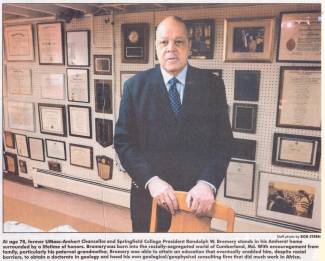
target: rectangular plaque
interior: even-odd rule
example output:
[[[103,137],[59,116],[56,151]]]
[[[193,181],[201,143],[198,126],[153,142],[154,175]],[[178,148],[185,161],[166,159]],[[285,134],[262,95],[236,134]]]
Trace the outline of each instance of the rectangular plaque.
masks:
[[[108,180],[112,179],[113,165],[113,159],[110,158],[105,156],[96,156],[97,168],[99,177],[100,177],[104,180]]]
[[[256,133],[256,127],[257,109],[257,105],[255,104],[234,103],[233,108],[232,129],[237,132]]]
[[[254,140],[252,140],[235,138],[233,139],[232,154],[232,158],[243,159],[255,161],[256,147],[256,141]]]
[[[49,158],[59,159],[62,160],[66,160],[66,155],[65,142],[63,141],[53,140],[49,139],[45,139],[47,156]]]
[[[90,52],[90,31],[88,30],[82,30],[78,31],[70,31],[66,32],[67,50],[67,62],[68,66],[84,66],[89,67],[90,65],[90,60],[89,56]]]
[[[17,154],[20,156],[29,158],[29,149],[27,143],[27,137],[25,135],[19,134],[15,134],[16,145],[17,149]]]
[[[30,154],[30,158],[33,160],[40,161],[45,161],[44,148],[43,139],[40,138],[28,137],[28,141]]]
[[[74,102],[83,102],[88,103],[89,101],[89,70],[87,69],[74,69],[68,68],[67,71],[67,78],[68,96],[68,100]]]
[[[112,75],[112,55],[94,55],[94,74],[101,75]]]
[[[260,71],[248,70],[235,70],[235,83],[234,98],[235,100],[254,101],[258,101],[259,97],[260,77]]]
[[[82,167],[90,169],[93,169],[93,149],[92,147],[74,144],[70,144],[70,164],[76,166]]]
[[[34,132],[35,131],[34,118],[34,104],[32,103],[26,102],[8,101],[8,124],[9,128]]]
[[[91,138],[92,136],[91,112],[91,107],[83,106],[72,105],[68,105],[69,123],[69,134],[72,136],[82,137],[87,138]]]
[[[14,149],[15,147],[15,137],[14,133],[8,131],[4,131],[4,139],[5,145],[7,148],[11,148]]]
[[[14,68],[9,67],[11,68],[7,68],[7,81],[8,91],[10,95],[32,95],[32,74],[30,69]]]
[[[52,99],[56,99],[61,100],[65,99],[65,75],[62,73],[40,73],[40,78],[41,94],[41,98]]]
[[[7,174],[19,175],[18,170],[17,155],[12,153],[6,152],[5,151],[4,156],[5,170],[9,173]]]
[[[110,80],[102,80],[96,79],[95,82],[95,112],[102,113],[112,113],[112,81]]]
[[[113,144],[113,124],[112,120],[110,120],[97,118],[95,119],[96,133],[96,140],[98,143],[104,147],[107,147]]]

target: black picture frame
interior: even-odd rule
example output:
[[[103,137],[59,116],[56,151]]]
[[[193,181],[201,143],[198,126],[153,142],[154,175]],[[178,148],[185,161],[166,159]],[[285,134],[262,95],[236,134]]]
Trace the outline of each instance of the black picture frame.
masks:
[[[256,70],[235,70],[235,81],[234,98],[235,100],[244,101],[248,101],[257,102],[259,99],[260,77],[260,71]]]
[[[16,133],[15,136],[16,145],[17,151],[17,155],[23,157],[28,158],[30,157],[30,153],[29,148],[27,141],[27,136],[25,135]],[[21,146],[25,147],[25,149],[26,150],[21,150],[23,149]],[[23,144],[18,143],[18,142],[22,142]],[[21,139],[19,138],[20,136],[21,138]]]
[[[96,136],[96,140],[99,144],[105,148],[113,144],[113,122],[112,120],[97,118],[95,118]]]
[[[15,145],[16,147],[15,140],[15,134],[12,132],[8,131],[4,131],[3,133],[4,139],[4,143],[7,148],[15,149],[16,148]]]
[[[5,169],[9,175],[10,174],[15,175],[19,175],[18,167],[17,156],[18,155],[9,152],[5,152],[4,155],[4,159]]]
[[[70,165],[76,166],[89,169],[93,169],[93,149],[92,147],[78,144],[74,144],[70,143],[69,145],[69,149],[70,153],[69,152],[70,158]],[[72,153],[72,148],[74,147],[84,152],[89,154],[87,158],[88,162],[82,158],[83,159],[78,158],[79,162],[75,162],[76,159],[72,158],[75,156]],[[78,156],[80,156],[80,153],[78,153]],[[90,164],[87,164],[88,163]]]
[[[90,30],[73,30],[71,31],[66,31],[66,39],[67,61],[67,65],[73,67],[89,67],[90,65]],[[72,51],[71,48],[75,48],[73,47],[78,46],[77,50]],[[86,55],[85,59],[80,58],[85,55]],[[82,49],[81,47],[86,47],[86,49]],[[80,45],[80,42],[84,44]],[[73,56],[77,56],[78,57],[73,57]]]
[[[95,112],[100,113],[106,113],[111,114],[113,110],[112,97],[112,82],[111,80],[101,79],[96,79],[94,80],[95,102]]]
[[[30,159],[38,161],[45,162],[44,144],[44,143],[42,138],[28,137],[28,143],[30,155]],[[41,143],[41,147],[40,151],[41,149],[40,155],[41,153],[41,158],[39,157],[35,157],[35,152],[33,151],[34,149],[31,145],[31,140],[35,140],[40,142]]]
[[[232,150],[232,159],[243,159],[248,160],[255,161],[256,153],[256,148],[257,144],[256,140],[255,140],[235,138],[233,139]]]
[[[89,69],[81,68],[83,69],[77,68],[67,68],[66,72],[67,78],[67,93],[68,101],[73,102],[77,102],[88,103],[90,102],[90,98],[89,77]],[[86,81],[82,78],[82,74],[81,72],[85,73],[86,77]],[[84,87],[86,88],[81,88],[81,84],[87,85]],[[73,85],[73,88],[70,86]]]
[[[73,105],[68,105],[69,131],[69,135],[72,136],[91,139],[92,137],[92,124],[91,107],[87,106]],[[85,127],[81,128],[82,126],[79,124],[87,124]],[[79,115],[74,114],[78,113],[78,109],[79,111]],[[71,111],[74,110],[74,113]]]
[[[28,173],[27,168],[27,166],[26,161],[18,159],[20,160],[18,162],[20,174],[21,173],[27,174]]]
[[[49,170],[57,172],[61,172],[61,164],[59,162],[53,161],[48,161],[48,166]]]
[[[237,132],[252,133],[256,133],[257,108],[256,104],[236,103],[235,103],[233,105],[232,130]]]
[[[66,160],[66,149],[65,142],[63,141],[49,139],[45,139],[46,149],[46,154],[48,158],[51,158],[61,160]],[[63,144],[63,153],[64,155],[62,157],[58,156],[56,157],[50,153],[49,152],[49,147],[48,143],[50,142],[59,143]]]
[[[102,179],[106,181],[106,180],[110,180],[112,179],[113,169],[113,159],[110,158],[106,156],[101,155],[97,155],[99,156],[96,156],[96,160],[97,166],[98,176]]]
[[[112,55],[99,55],[95,54],[97,55],[93,55],[93,71],[95,75],[112,75]]]

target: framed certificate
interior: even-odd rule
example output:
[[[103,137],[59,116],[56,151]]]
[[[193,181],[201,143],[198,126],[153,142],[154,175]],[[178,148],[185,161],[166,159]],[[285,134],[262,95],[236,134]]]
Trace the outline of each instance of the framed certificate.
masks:
[[[30,69],[12,68],[7,68],[7,81],[8,91],[10,95],[32,95],[32,73]]]
[[[19,165],[19,169],[20,173],[22,173],[27,174],[27,166],[26,161],[22,160],[20,160],[18,161]]]
[[[278,103],[277,116],[277,127],[298,128],[305,129],[320,130],[321,126],[321,71],[320,67],[281,67],[280,72],[280,82]]]
[[[260,77],[260,71],[254,70],[235,70],[235,83],[234,98],[235,100],[252,101],[258,101],[259,97]]]
[[[226,19],[224,23],[224,61],[227,62],[271,62],[272,58],[275,26],[275,18],[232,18],[230,19]]]
[[[75,166],[82,167],[90,169],[93,169],[93,149],[92,147],[74,144],[70,144],[69,149],[70,147],[70,164]]]
[[[40,78],[41,94],[41,98],[51,99],[64,100],[65,98],[65,83],[64,85],[65,79],[65,75],[61,73],[40,73]]]
[[[321,12],[287,12],[285,13],[281,13],[280,32],[278,44],[277,61],[284,62],[320,62],[321,58]]]
[[[255,140],[251,140],[245,139],[234,138],[234,140],[232,148],[232,158],[235,159],[243,159],[248,160],[255,161],[256,149],[256,142]]]
[[[44,65],[48,64],[49,65],[53,64],[62,65],[64,64],[64,50],[63,37],[64,39],[63,32],[63,22],[55,22],[53,23],[41,23],[37,24],[37,28],[39,57],[39,63]]]
[[[7,61],[34,61],[34,49],[33,36],[32,23],[27,25],[23,25],[7,26],[4,28],[5,50],[6,57]]]
[[[249,133],[256,133],[256,129],[257,109],[257,105],[255,104],[233,103],[233,110],[232,127],[233,131]]]
[[[253,201],[254,193],[255,168],[255,163],[246,161],[235,160],[231,160],[228,167],[227,172],[225,179],[224,186],[224,197],[232,198],[242,200],[249,201]]]
[[[272,164],[287,167],[298,168],[308,170],[319,171],[321,152],[321,137],[303,136],[299,135],[285,134],[275,133],[274,136],[273,145]]]
[[[123,94],[123,88],[126,81],[138,73],[138,71],[121,71],[120,74],[120,93],[122,97]]]
[[[39,103],[38,105],[39,115],[40,127],[40,131],[41,133],[54,135],[61,136],[67,136],[66,127],[66,116],[65,105],[55,104],[51,104]]]
[[[15,137],[14,133],[8,131],[4,131],[4,141],[5,145],[7,148],[11,148],[14,149],[15,147]]]
[[[16,145],[17,149],[17,154],[20,156],[29,158],[29,151],[27,143],[27,137],[25,135],[19,134],[15,134]]]
[[[59,162],[53,161],[48,161],[48,164],[49,170],[57,172],[61,172],[61,164]]]
[[[9,128],[34,132],[35,131],[34,108],[34,104],[32,103],[26,102],[8,101],[8,124]]]
[[[82,66],[89,67],[90,65],[90,60],[89,56],[90,52],[90,31],[88,30],[84,30],[80,31],[70,31],[66,32],[67,52],[67,65],[70,66]]]
[[[100,177],[104,180],[108,180],[112,179],[113,165],[113,159],[110,158],[105,156],[96,156],[97,168],[99,177]]]
[[[44,150],[44,146],[43,139],[40,138],[28,137],[29,150],[30,154],[30,158],[33,160],[40,161],[44,162],[45,160]]]
[[[107,147],[113,144],[113,122],[112,120],[96,118],[95,120],[96,132],[96,141],[101,145],[104,147]]]
[[[66,160],[66,155],[65,142],[56,140],[46,139],[45,138],[47,157],[50,158],[58,159],[62,160]]]
[[[6,152],[4,154],[4,158],[5,170],[9,173],[7,174],[19,175],[18,170],[17,155],[12,153]]]
[[[321,225],[321,207],[320,181],[276,174],[264,172],[260,172],[259,179],[259,187],[257,209],[257,216],[263,217],[283,223],[289,223],[299,225],[299,227],[308,227],[320,229]]]
[[[68,105],[69,123],[69,133],[72,137],[73,136],[88,138],[92,138],[92,134],[91,115],[91,107],[72,105]]]
[[[99,75],[112,75],[112,55],[94,55],[93,60],[94,58],[94,74]]]
[[[96,79],[94,89],[95,87],[95,112],[102,113],[112,113],[112,81],[110,80]]]
[[[87,103],[90,101],[89,96],[89,70],[87,69],[69,69],[71,68],[67,69],[67,78],[68,96],[68,100],[74,102],[83,102]]]

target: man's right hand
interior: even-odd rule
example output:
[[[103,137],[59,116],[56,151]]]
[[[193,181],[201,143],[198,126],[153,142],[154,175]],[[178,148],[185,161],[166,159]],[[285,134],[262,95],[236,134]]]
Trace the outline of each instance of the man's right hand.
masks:
[[[152,197],[152,198],[157,199],[158,204],[162,207],[169,211],[170,213],[174,215],[176,210],[178,209],[178,203],[176,198],[175,193],[171,185],[161,179],[157,176],[158,177],[155,177],[149,182],[148,187],[150,193]]]

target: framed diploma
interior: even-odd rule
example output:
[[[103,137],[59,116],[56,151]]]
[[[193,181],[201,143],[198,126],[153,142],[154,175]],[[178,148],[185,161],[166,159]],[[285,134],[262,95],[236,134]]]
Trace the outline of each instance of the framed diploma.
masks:
[[[57,172],[61,172],[61,164],[59,162],[53,161],[48,161],[48,166],[50,171],[51,170]]]
[[[277,57],[277,61],[284,62],[320,62],[321,58],[321,12],[291,12],[289,13],[281,13],[281,28],[279,37]]]
[[[19,169],[20,173],[22,173],[27,174],[27,166],[26,161],[22,160],[20,160],[18,161],[19,165]]]
[[[5,52],[7,61],[34,61],[34,50],[33,35],[32,24],[28,25],[6,26],[4,29],[5,48]]]
[[[97,168],[99,177],[100,177],[104,180],[108,180],[112,179],[113,165],[113,159],[110,158],[105,156],[96,156]]]
[[[46,139],[45,138],[47,158],[51,158],[63,160],[66,160],[66,155],[65,142],[56,140]]]
[[[89,58],[90,50],[90,31],[88,30],[84,30],[80,31],[70,31],[66,32],[67,52],[67,65],[70,66],[82,66],[89,67],[90,65],[90,56]]]
[[[137,24],[121,24],[121,33],[122,37],[121,41],[122,45],[121,50],[122,63],[148,63],[149,43],[149,24],[145,23],[141,23]]]
[[[320,67],[281,67],[280,72],[280,82],[278,103],[277,116],[277,127],[298,128],[316,130],[320,130],[321,126],[321,71]]]
[[[8,124],[9,128],[14,129],[23,130],[33,132],[35,131],[34,108],[34,104],[32,103],[26,102],[8,101]]]
[[[37,24],[38,45],[39,55],[39,63],[45,65],[49,65],[53,64],[62,65],[64,64],[64,50],[63,37],[64,39],[63,30],[63,22],[55,22],[53,23],[41,23]]]
[[[235,70],[235,83],[234,98],[235,100],[254,101],[258,101],[259,97],[260,77],[260,71],[250,70]]]
[[[94,58],[94,74],[99,75],[112,75],[112,55],[94,55],[93,60]]]
[[[123,94],[123,88],[126,81],[138,73],[138,71],[121,71],[120,74],[120,93],[122,97]]]
[[[95,112],[102,113],[112,113],[112,81],[110,80],[96,79],[95,82]]]
[[[320,229],[321,225],[321,207],[320,181],[313,180],[295,177],[264,172],[260,172],[259,179],[259,187],[257,209],[257,216],[267,218],[271,220],[275,220],[284,224],[289,223],[299,225],[299,227],[308,227]]]
[[[255,168],[255,163],[246,161],[235,160],[231,160],[228,167],[227,172],[225,179],[224,186],[224,197],[232,198],[242,200],[249,201],[253,201],[254,193]]]
[[[16,145],[17,149],[17,154],[20,156],[29,158],[29,149],[27,143],[27,137],[25,135],[19,134],[15,134]]]
[[[75,166],[82,167],[90,169],[93,169],[93,149],[92,147],[74,144],[70,144],[69,149],[70,147],[70,164]]]
[[[319,171],[321,152],[321,137],[303,136],[299,135],[285,134],[275,133],[274,136],[273,145],[272,164],[287,167],[298,168],[308,170]]]
[[[271,62],[272,58],[275,26],[275,18],[232,18],[230,19],[226,19],[224,23],[224,62]]]
[[[256,129],[257,109],[257,105],[255,104],[233,103],[233,110],[232,127],[233,131],[251,133],[256,133]]]
[[[256,149],[256,142],[255,140],[251,140],[245,139],[234,138],[234,140],[232,148],[232,158],[237,159],[243,159],[248,160],[255,161]]]
[[[92,134],[91,115],[91,107],[72,105],[68,105],[69,125],[69,133],[72,137],[73,136],[88,138],[92,138]]]
[[[68,100],[74,102],[82,102],[87,103],[90,101],[89,96],[89,70],[87,69],[67,69],[67,78],[68,96]]]
[[[10,95],[32,95],[32,73],[30,69],[11,68],[7,68],[7,81],[8,91]]]
[[[96,133],[96,140],[98,143],[104,147],[107,147],[113,144],[113,124],[112,120],[110,120],[97,118],[95,119]]]
[[[9,174],[18,175],[18,170],[17,155],[12,153],[6,152],[5,151],[4,156],[5,169],[8,173]]]
[[[38,105],[39,115],[40,127],[40,131],[41,133],[54,135],[61,136],[67,136],[66,125],[66,112],[65,105],[55,104],[51,104],[39,103]]]
[[[51,99],[64,100],[65,98],[65,86],[64,81],[65,83],[65,75],[61,73],[40,73],[40,78],[41,94],[41,98]]]
[[[15,137],[14,133],[8,131],[4,131],[4,141],[5,145],[7,148],[11,148],[14,149],[15,147]]]
[[[43,139],[40,138],[28,137],[29,150],[30,154],[30,158],[33,160],[40,161],[44,162],[45,160],[44,150],[44,146]]]

